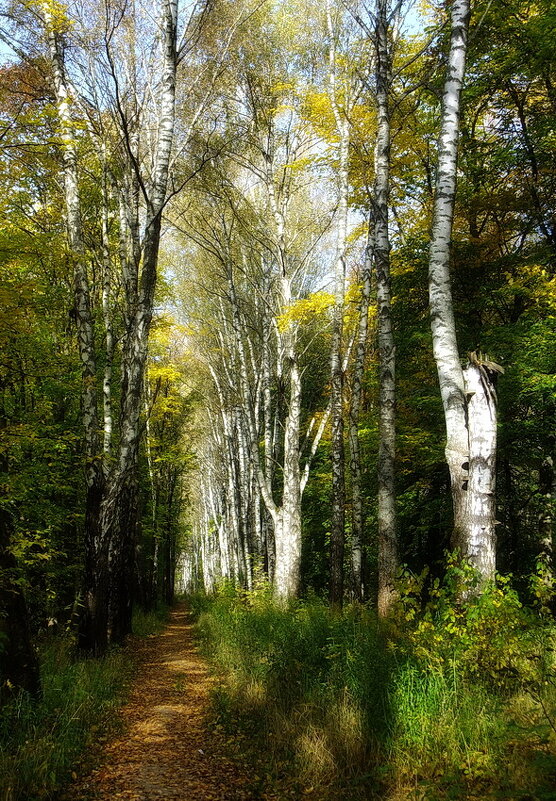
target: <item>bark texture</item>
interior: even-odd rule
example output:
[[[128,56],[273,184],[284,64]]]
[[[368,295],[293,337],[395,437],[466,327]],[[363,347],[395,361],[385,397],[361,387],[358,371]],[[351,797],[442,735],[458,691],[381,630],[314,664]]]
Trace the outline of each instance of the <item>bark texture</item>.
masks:
[[[389,50],[388,33],[389,25],[387,0],[378,0],[375,34],[376,78],[378,121],[375,164],[376,174],[374,192],[375,220],[374,250],[377,291],[379,369],[379,445],[378,468],[378,613],[383,617],[389,613],[394,597],[394,582],[398,567],[395,498],[395,348],[392,324],[389,223],[390,151],[391,143],[389,103],[391,54]]]
[[[85,248],[83,240],[77,153],[71,107],[71,96],[64,60],[63,43],[48,3],[43,3],[43,10],[48,40],[58,115],[68,244],[74,262],[74,313],[82,373],[82,415],[85,444],[86,500],[84,541],[85,565],[79,632],[80,647],[86,651],[104,652],[107,642],[107,579],[104,574],[100,528],[100,506],[104,489],[104,476],[99,455],[99,424],[97,406],[97,377],[93,319]]]
[[[331,367],[332,497],[330,550],[330,571],[329,600],[332,605],[343,604],[344,586],[345,514],[346,497],[345,480],[345,457],[343,404],[344,400],[343,342],[344,338],[343,323],[345,296],[348,209],[349,180],[348,169],[350,130],[345,108],[341,107],[337,82],[336,32],[333,27],[330,2],[327,2],[327,23],[330,42],[329,51],[329,91],[339,143],[338,150],[338,215],[335,264],[334,269],[334,303],[332,315]],[[347,96],[347,85],[343,91]],[[349,101],[346,95],[344,104]]]
[[[451,242],[455,202],[461,90],[464,78],[469,6],[468,0],[454,0],[451,10],[451,28],[450,49],[442,102],[442,122],[438,148],[438,164],[429,265],[429,296],[434,358],[436,362],[446,425],[446,459],[449,466],[454,519],[452,546],[478,570],[483,581],[493,578],[495,565],[495,475],[496,445],[496,403],[495,380],[502,368],[480,355],[469,353],[469,363],[464,372],[459,357],[451,288],[450,267]]]
[[[161,9],[161,76],[158,94],[158,109],[157,132],[151,190],[146,197],[146,222],[142,241],[141,264],[136,304],[131,304],[129,324],[122,350],[122,379],[119,453],[116,466],[111,476],[101,512],[103,546],[109,551],[110,587],[110,632],[112,641],[120,643],[131,630],[131,590],[137,516],[137,466],[141,431],[140,420],[150,328],[152,320],[163,210],[166,203],[170,160],[174,129],[177,58],[177,0],[164,0]]]
[[[464,78],[469,10],[468,0],[454,0],[451,12],[451,34],[447,76],[445,80],[442,102],[442,123],[438,149],[438,163],[429,266],[429,296],[434,358],[436,362],[446,425],[446,457],[450,473],[454,519],[452,547],[465,551],[467,538],[467,485],[468,443],[464,378],[459,356],[451,288],[450,269],[451,239],[456,191],[456,179],[460,108],[460,97]]]
[[[495,571],[496,541],[495,528],[496,509],[495,502],[497,418],[496,377],[501,368],[485,360],[480,360],[473,352],[464,371],[464,377],[467,405],[469,452],[469,478],[466,492],[468,501],[467,510],[468,521],[464,555],[484,578],[493,578]]]
[[[351,379],[351,398],[349,412],[349,443],[352,511],[351,518],[351,558],[352,580],[352,597],[363,602],[365,595],[365,589],[363,581],[363,520],[362,469],[359,430],[360,413],[363,396],[363,380],[368,337],[368,325],[371,291],[372,265],[374,246],[373,224],[370,220],[367,243],[360,281],[361,291],[358,314],[358,323]]]

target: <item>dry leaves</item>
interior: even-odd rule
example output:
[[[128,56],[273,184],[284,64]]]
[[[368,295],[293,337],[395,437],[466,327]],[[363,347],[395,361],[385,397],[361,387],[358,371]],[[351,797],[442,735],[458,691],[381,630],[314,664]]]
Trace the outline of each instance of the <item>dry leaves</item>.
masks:
[[[131,801],[250,801],[254,798],[249,788],[249,776],[227,757],[227,746],[221,735],[208,730],[205,724],[209,702],[209,691],[212,680],[204,663],[195,649],[191,632],[192,625],[187,612],[181,607],[172,613],[170,623],[164,633],[146,641],[132,643],[134,650],[139,650],[140,667],[129,702],[121,711],[124,732],[109,742],[97,745],[95,756],[97,768],[73,782],[63,796],[62,801],[114,801],[119,798]]]

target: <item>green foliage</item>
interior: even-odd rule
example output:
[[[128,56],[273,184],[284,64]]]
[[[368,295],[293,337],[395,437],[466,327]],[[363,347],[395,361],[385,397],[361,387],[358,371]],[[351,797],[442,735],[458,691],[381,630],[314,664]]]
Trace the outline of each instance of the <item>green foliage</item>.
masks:
[[[427,569],[417,576],[404,569],[398,585],[398,604],[393,620],[393,646],[403,660],[393,685],[392,707],[395,715],[392,756],[396,774],[412,781],[419,777],[429,782],[433,778],[450,783],[507,787],[514,791],[528,782],[543,788],[543,779],[536,773],[535,760],[526,765],[507,756],[517,740],[517,750],[531,748],[539,733],[549,742],[556,709],[556,664],[554,658],[554,623],[546,614],[539,615],[523,605],[507,577],[497,576],[495,582],[478,592],[477,575],[469,565],[449,555],[447,573],[442,583],[437,577],[430,581]],[[542,611],[545,585],[543,572],[531,580],[537,590]],[[556,754],[551,750],[552,768],[556,767]]]
[[[424,586],[429,574],[426,568],[419,577],[403,570],[399,585],[399,600],[396,618],[398,647],[432,672],[443,673],[455,662],[459,674],[472,681],[478,681],[497,690],[510,690],[525,684],[535,676],[538,662],[541,658],[538,632],[545,625],[531,610],[523,606],[507,577],[497,576],[496,582],[479,589],[473,568],[467,564],[459,562],[455,556],[449,556],[445,579],[434,578],[427,587],[427,600],[423,607]]]
[[[190,604],[198,617],[198,632],[223,681],[213,697],[217,725],[243,730],[260,750],[261,737],[267,747],[264,757],[276,773],[283,772],[285,761],[304,790],[316,789],[319,799],[384,797],[389,789],[398,788],[401,798],[412,798],[410,788],[419,785],[424,798],[516,798],[525,791],[545,793],[550,781],[545,769],[556,770],[556,755],[551,734],[556,703],[552,623],[523,606],[508,581],[501,579],[483,594],[460,604],[462,590],[470,591],[475,577],[453,560],[444,583],[405,572],[400,581],[398,610],[384,629],[366,607],[348,607],[341,613],[333,612],[316,599],[277,606],[265,584],[250,592],[238,591],[226,584],[214,597],[196,596]]]
[[[72,766],[87,745],[112,724],[114,708],[119,704],[131,674],[129,655],[122,651],[115,651],[102,660],[75,661],[72,656],[72,645],[68,639],[56,639],[42,650],[41,659],[42,699],[35,703],[24,693],[0,712],[0,800],[5,801],[29,801],[48,797],[59,784],[68,778]]]

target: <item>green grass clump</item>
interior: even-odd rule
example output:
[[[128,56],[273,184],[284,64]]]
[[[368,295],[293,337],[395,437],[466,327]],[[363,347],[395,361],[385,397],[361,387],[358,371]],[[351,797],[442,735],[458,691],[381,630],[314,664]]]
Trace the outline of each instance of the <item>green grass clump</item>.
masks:
[[[151,636],[159,634],[164,630],[168,619],[169,609],[167,605],[160,602],[152,609],[147,611],[140,608],[133,609],[132,628],[133,634],[137,636]]]
[[[32,801],[52,798],[60,785],[70,777],[73,766],[91,742],[114,726],[114,712],[122,703],[134,672],[134,664],[128,649],[114,649],[101,659],[76,659],[74,645],[71,639],[62,637],[48,641],[40,649],[42,696],[37,702],[23,692],[0,711],[0,801]],[[160,609],[148,614],[140,612],[134,615],[134,632],[142,636],[157,633],[163,628],[167,610]]]
[[[12,801],[48,798],[61,782],[68,778],[71,767],[92,738],[109,724],[114,710],[120,703],[131,671],[128,654],[121,650],[115,651],[102,659],[73,660],[71,643],[62,639],[51,643],[42,650],[41,661],[42,699],[36,702],[23,693],[0,713],[0,801]]]
[[[450,574],[444,584],[433,584],[424,603],[421,587],[400,585],[400,605],[386,625],[379,623],[371,609],[350,605],[339,614],[317,599],[277,605],[269,588],[264,585],[249,593],[226,586],[212,598],[196,597],[190,605],[198,616],[198,631],[223,680],[213,697],[217,723],[235,732],[239,726],[251,738],[255,748],[265,741],[264,760],[276,775],[283,775],[286,764],[300,791],[309,789],[317,799],[465,799],[469,798],[548,799],[556,782],[556,742],[553,717],[556,703],[552,622],[523,607],[505,582],[461,603],[460,589]]]
[[[383,748],[389,726],[387,686],[395,661],[380,642],[380,633],[373,613],[361,607],[347,607],[340,616],[333,614],[318,599],[281,606],[275,603],[268,588],[262,586],[254,593],[237,593],[229,586],[208,603],[195,600],[193,608],[203,607],[198,619],[198,631],[210,655],[226,679],[214,697],[218,722],[233,728],[237,726],[258,738],[261,732],[266,738],[272,768],[279,773],[285,761],[294,764],[297,776],[303,787],[319,787],[320,799],[339,786],[352,787],[352,798],[358,797],[358,784],[365,773],[367,783],[375,781],[373,765],[378,761],[371,754]]]

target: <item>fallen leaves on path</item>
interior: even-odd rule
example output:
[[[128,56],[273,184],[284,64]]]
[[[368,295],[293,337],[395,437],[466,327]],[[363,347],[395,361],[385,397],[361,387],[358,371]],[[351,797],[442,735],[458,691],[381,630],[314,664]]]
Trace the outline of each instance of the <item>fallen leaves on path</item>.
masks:
[[[72,783],[63,795],[61,801],[114,801],[119,798],[134,801],[251,801],[254,797],[249,787],[249,775],[237,763],[229,758],[227,746],[222,736],[210,731],[206,725],[210,686],[214,681],[195,647],[192,635],[192,623],[188,614],[182,607],[172,611],[170,623],[163,633],[137,644],[140,665],[129,701],[121,710],[122,733],[98,747],[95,755],[97,767]]]

